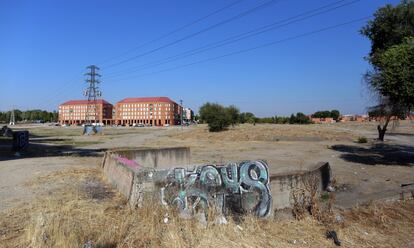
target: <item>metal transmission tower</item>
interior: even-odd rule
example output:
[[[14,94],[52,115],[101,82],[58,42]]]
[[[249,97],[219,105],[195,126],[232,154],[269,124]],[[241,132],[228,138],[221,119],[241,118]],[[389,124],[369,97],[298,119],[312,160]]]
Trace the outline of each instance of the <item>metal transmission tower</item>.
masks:
[[[10,117],[10,120],[9,125],[15,125],[15,114],[14,109],[12,109]]]
[[[183,129],[183,100],[180,100],[180,121],[181,129]]]
[[[102,96],[101,91],[99,91],[99,89],[98,85],[101,81],[99,79],[101,75],[97,73],[99,69],[96,65],[91,65],[86,68],[90,71],[84,74],[89,77],[85,80],[89,85],[87,89],[84,91],[84,95],[87,96],[88,100],[87,109],[85,115],[86,120],[86,124],[92,124],[93,121],[95,124],[98,118],[97,109],[97,98]]]

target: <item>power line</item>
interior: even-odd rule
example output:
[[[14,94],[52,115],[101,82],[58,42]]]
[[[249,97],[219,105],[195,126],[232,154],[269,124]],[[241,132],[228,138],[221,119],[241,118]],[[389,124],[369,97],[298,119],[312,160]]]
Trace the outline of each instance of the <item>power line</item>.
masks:
[[[314,17],[315,16],[321,15],[332,11],[355,3],[362,0],[355,0],[338,6],[334,6],[347,0],[341,0],[336,2],[313,9],[291,17],[286,18],[282,20],[266,25],[260,27],[247,32],[242,33],[217,42],[210,43],[201,47],[189,50],[185,52],[172,56],[159,60],[134,67],[127,70],[109,73],[107,78],[111,78],[119,76],[123,74],[128,74],[142,70],[154,67],[174,61],[178,60],[194,55],[213,49],[220,47],[245,39],[267,32]]]
[[[143,47],[149,44],[163,39],[169,36],[182,30],[198,23],[212,16],[232,7],[242,2],[244,0],[237,0],[223,7],[212,12],[193,21],[178,28],[158,37],[138,46],[127,51],[118,56],[107,59],[102,62],[102,64],[103,64],[116,58],[122,57],[122,56],[142,47]],[[67,93],[67,86],[71,86],[72,84],[71,82],[67,82],[64,86],[59,88],[61,90],[55,91],[58,92],[54,95],[53,99],[49,98],[47,102],[47,105],[53,103],[58,100],[58,96],[60,96],[66,93]],[[76,91],[72,88],[71,93]]]
[[[138,49],[163,39],[172,35],[184,29],[194,25],[212,16],[232,7],[242,2],[244,0],[237,0],[223,7],[212,12],[193,21],[175,29],[158,37],[144,43],[126,51],[121,54],[105,60],[104,61],[100,63],[102,65],[114,59],[121,57],[134,51]]]
[[[308,32],[282,39],[267,43],[257,46],[245,49],[239,50],[233,52],[218,56],[205,59],[190,63],[170,68],[153,72],[143,74],[136,76],[124,78],[124,79],[141,77],[143,76],[155,74],[164,72],[178,69],[190,66],[215,60],[231,56],[243,53],[246,53],[255,50],[271,46],[284,42],[297,39],[326,31],[347,25],[362,21],[371,18],[371,16],[368,16],[356,19],[346,22],[326,27],[312,31]]]
[[[213,29],[223,25],[240,18],[259,10],[271,4],[272,3],[276,2],[276,0],[271,0],[263,3],[253,8],[247,10],[232,17],[219,22],[201,30],[185,36],[181,38],[168,43],[156,48],[150,50],[146,52],[139,54],[104,67],[105,69],[123,64],[128,62],[155,52],[165,48],[169,47],[178,43],[196,36]]]
[[[59,100],[60,102],[60,97],[67,94],[69,91],[70,89],[70,93],[73,93],[76,89],[76,91],[79,90],[75,88],[71,88],[67,87],[70,86],[74,85],[71,81],[67,81],[67,82],[62,85],[64,85],[63,87],[59,87],[55,92],[55,94],[51,97],[47,98],[45,102],[42,104],[46,106],[51,104],[54,103]],[[81,74],[82,72],[78,73]]]

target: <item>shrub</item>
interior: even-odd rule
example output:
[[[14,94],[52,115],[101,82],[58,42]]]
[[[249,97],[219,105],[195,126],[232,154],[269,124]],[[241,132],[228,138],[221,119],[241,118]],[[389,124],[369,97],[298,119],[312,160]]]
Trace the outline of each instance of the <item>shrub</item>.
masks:
[[[208,102],[202,106],[199,111],[201,119],[208,124],[209,130],[211,132],[218,132],[224,130],[232,123],[231,119],[229,115],[229,111],[224,107],[220,105],[215,103],[210,103]]]
[[[360,137],[358,137],[357,142],[358,143],[367,143],[368,141],[366,137],[362,136]]]

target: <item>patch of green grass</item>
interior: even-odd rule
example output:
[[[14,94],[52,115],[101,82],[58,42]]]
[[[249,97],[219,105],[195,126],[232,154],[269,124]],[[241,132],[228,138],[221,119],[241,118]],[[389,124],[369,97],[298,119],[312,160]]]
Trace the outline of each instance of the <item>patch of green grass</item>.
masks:
[[[323,202],[325,202],[329,200],[329,193],[328,192],[324,192],[323,195],[322,193],[320,197]]]

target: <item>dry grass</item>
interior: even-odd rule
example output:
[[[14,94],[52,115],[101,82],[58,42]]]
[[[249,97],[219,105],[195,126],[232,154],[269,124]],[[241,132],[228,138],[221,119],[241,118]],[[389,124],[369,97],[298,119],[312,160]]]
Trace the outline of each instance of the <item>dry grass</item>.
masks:
[[[129,209],[122,197],[111,189],[101,176],[99,169],[90,169],[76,168],[43,176],[30,183],[31,187],[37,187],[42,184],[54,182],[56,186],[52,191],[36,197],[36,201],[0,214],[0,247],[82,247],[89,242],[94,247],[290,247],[334,247],[332,241],[325,238],[327,228],[323,222],[309,216],[297,221],[293,220],[275,221],[271,219],[261,220],[248,216],[240,223],[230,222],[224,226],[211,223],[205,228],[196,221],[179,219],[174,211],[162,207],[158,204],[149,201],[141,208],[134,210]],[[345,223],[329,226],[336,230],[344,247],[409,247],[414,245],[411,234],[414,229],[414,200],[389,203],[378,203],[365,207],[358,207],[350,211],[340,212],[345,218]],[[163,222],[168,215],[168,223]]]
[[[194,126],[192,131],[183,133],[179,132],[170,135],[171,138],[179,135],[182,140],[198,140],[221,141],[268,141],[272,142],[283,141],[312,141],[335,140],[347,140],[352,141],[357,137],[353,132],[338,128],[338,126],[330,125],[289,125],[267,124],[254,125],[248,124],[242,124],[228,129],[227,131],[221,132],[209,132],[205,125]]]

